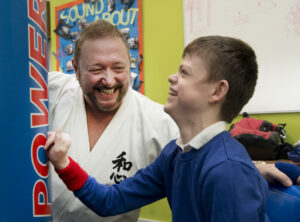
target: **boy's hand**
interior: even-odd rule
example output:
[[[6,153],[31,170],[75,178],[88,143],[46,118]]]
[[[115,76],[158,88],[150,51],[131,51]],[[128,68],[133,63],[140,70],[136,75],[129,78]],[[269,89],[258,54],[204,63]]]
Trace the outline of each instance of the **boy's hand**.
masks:
[[[69,162],[70,162],[68,156],[68,150],[70,146],[71,142],[70,136],[67,134],[60,131],[62,130],[58,130],[55,132],[48,132],[48,138],[44,147],[44,148],[47,152],[49,160],[53,164],[56,169],[60,170],[68,166]]]

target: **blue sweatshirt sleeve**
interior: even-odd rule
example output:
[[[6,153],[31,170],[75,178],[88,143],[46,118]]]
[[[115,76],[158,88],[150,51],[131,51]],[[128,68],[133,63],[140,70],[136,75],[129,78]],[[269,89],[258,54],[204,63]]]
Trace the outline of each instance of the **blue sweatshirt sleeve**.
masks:
[[[163,159],[160,155],[155,161],[146,168],[139,170],[134,176],[123,181],[119,184],[109,185],[104,185],[97,182],[93,177],[89,176],[85,184],[78,190],[74,191],[75,196],[79,198],[84,204],[100,216],[110,216],[123,213],[135,209],[153,202],[166,196],[163,181],[163,176],[161,168],[163,163]]]
[[[207,220],[205,221],[214,221],[231,222],[240,221],[247,222],[266,221],[268,220],[265,214],[266,203],[267,199],[268,186],[266,182],[255,169],[245,164],[236,161],[226,160],[210,170],[206,176],[202,192],[204,203],[203,202],[205,216]]]

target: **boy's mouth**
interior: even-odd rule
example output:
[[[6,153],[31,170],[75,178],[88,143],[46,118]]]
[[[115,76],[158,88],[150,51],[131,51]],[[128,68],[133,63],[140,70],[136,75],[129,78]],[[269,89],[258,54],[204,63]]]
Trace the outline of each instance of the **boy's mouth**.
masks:
[[[169,92],[168,94],[172,96],[177,96],[178,94],[178,92],[171,88],[170,87]]]

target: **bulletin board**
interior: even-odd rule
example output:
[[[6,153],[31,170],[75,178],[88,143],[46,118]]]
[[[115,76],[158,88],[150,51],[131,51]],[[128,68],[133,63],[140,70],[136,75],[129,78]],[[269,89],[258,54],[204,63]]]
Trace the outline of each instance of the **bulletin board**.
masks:
[[[184,28],[184,39],[186,45],[191,41],[199,36],[216,35],[221,35],[239,38],[248,43],[256,52],[259,68],[259,74],[257,86],[253,97],[243,110],[252,113],[275,113],[300,112],[300,0],[198,0],[183,0]]]
[[[131,73],[131,84],[134,89],[144,94],[143,50],[142,19],[141,0],[50,0],[51,26],[51,56],[52,70],[58,70],[68,74],[73,74],[74,70],[72,66],[73,53],[76,40],[79,34],[87,24],[98,19],[103,19],[108,21],[114,25],[120,30],[127,40],[130,51],[131,59],[130,69]]]

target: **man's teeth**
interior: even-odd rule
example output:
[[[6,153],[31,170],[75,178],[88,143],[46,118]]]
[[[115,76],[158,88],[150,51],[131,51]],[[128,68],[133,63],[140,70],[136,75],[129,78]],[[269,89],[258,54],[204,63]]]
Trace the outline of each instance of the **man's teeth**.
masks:
[[[114,93],[115,89],[116,88],[113,88],[109,89],[102,89],[98,91],[102,94],[103,94],[107,95],[112,94]]]

